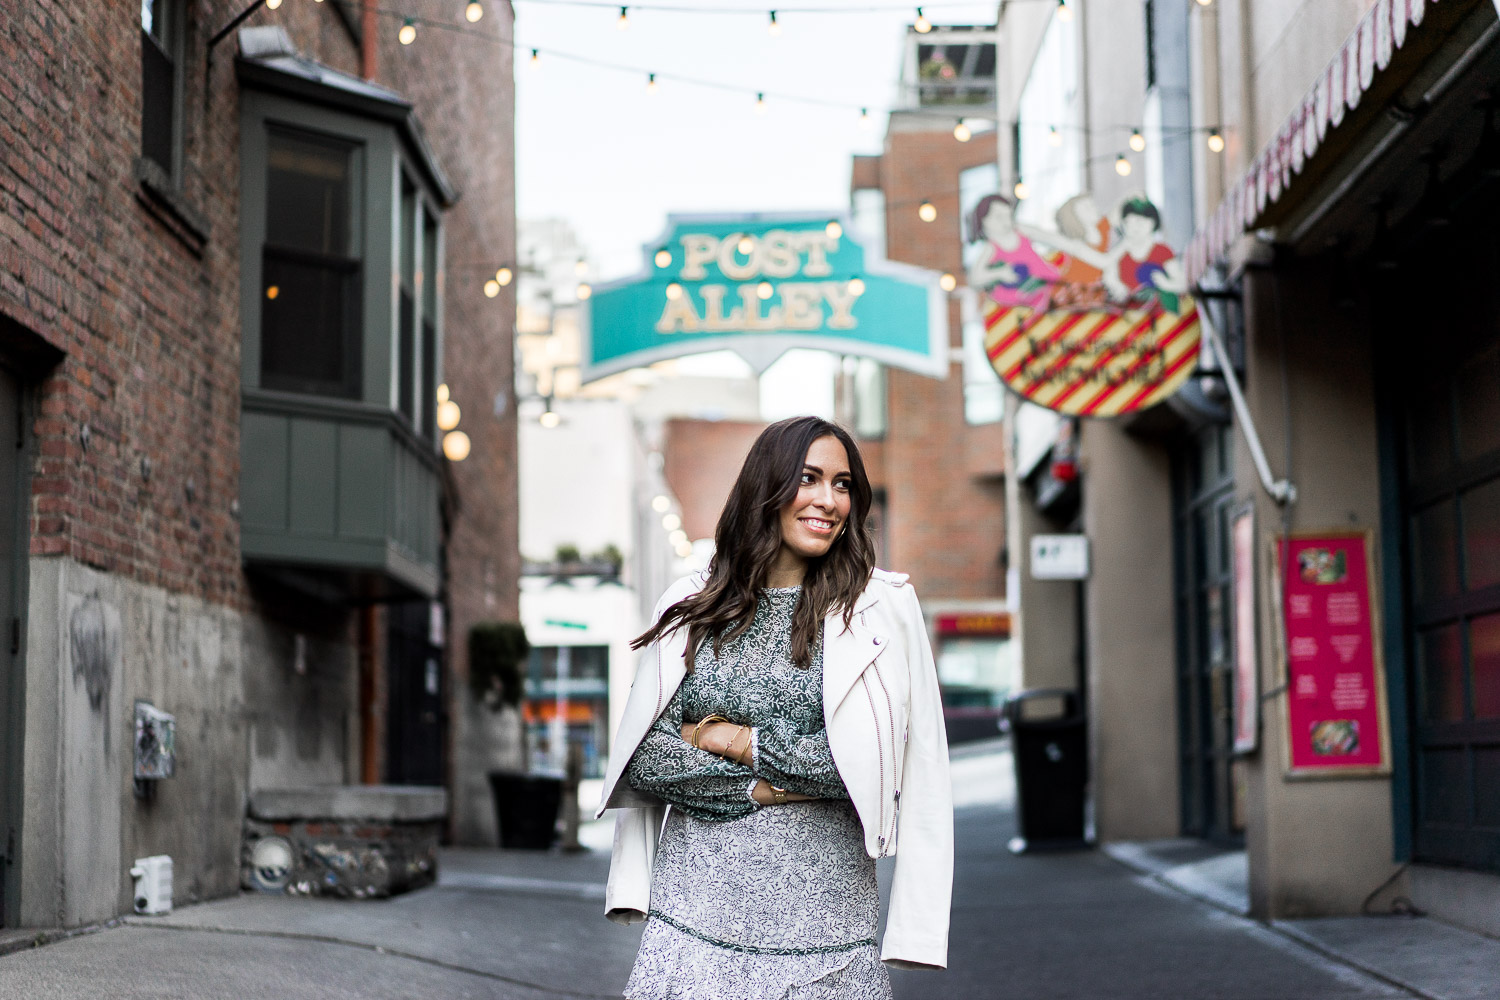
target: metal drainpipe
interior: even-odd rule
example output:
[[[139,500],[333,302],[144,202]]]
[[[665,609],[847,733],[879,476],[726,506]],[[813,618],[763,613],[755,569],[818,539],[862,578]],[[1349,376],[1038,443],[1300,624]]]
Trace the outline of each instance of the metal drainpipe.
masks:
[[[361,75],[367,81],[375,81],[378,70],[377,46],[378,42],[378,13],[375,0],[363,0],[361,22]]]

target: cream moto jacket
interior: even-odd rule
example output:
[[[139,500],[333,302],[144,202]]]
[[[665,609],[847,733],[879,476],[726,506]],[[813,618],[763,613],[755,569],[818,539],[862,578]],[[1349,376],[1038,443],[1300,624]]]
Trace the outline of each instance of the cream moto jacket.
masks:
[[[943,715],[933,657],[917,599],[905,575],[875,569],[846,631],[841,614],[825,621],[823,662],[824,714],[832,755],[864,828],[866,852],[872,857],[897,856],[881,959],[899,966],[946,967],[953,867],[952,793]],[[608,809],[617,810],[613,854],[606,895],[606,916],[627,924],[645,919],[649,906],[652,867],[666,807],[660,800],[634,790],[622,776],[628,761],[685,676],[686,629],[680,629],[644,650],[611,751],[597,818]],[[653,618],[703,585],[702,575],[678,580],[659,600]]]

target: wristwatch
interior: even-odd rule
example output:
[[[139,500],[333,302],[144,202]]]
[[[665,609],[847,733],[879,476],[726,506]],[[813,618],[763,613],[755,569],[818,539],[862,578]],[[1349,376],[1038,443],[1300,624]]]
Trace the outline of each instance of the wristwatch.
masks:
[[[770,785],[770,789],[772,794],[774,804],[786,804],[788,801],[786,789]]]

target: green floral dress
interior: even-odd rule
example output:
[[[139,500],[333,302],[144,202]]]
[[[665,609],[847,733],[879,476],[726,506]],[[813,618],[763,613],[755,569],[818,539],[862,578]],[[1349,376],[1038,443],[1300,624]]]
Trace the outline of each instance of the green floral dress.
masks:
[[[750,628],[725,641],[716,656],[710,643],[700,649],[689,673],[631,759],[625,775],[632,786],[671,804],[653,871],[650,915],[625,996],[639,1000],[890,1000],[890,985],[875,944],[879,905],[875,864],[864,851],[863,831],[834,762],[824,726],[821,637],[807,669],[797,668],[790,659],[791,617],[802,590],[794,587],[762,590]],[[752,764],[742,765],[689,745],[681,737],[681,725],[714,713],[752,728]],[[817,800],[761,807],[750,796],[759,778]]]

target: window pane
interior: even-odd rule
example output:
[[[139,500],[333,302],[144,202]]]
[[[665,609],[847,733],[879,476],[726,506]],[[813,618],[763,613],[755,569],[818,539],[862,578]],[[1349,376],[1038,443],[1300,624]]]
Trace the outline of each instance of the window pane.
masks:
[[[1465,365],[1457,374],[1456,385],[1460,458],[1467,460],[1500,449],[1500,349],[1492,349]]]
[[[1418,634],[1417,647],[1425,718],[1430,722],[1461,721],[1464,717],[1464,676],[1459,626],[1455,623]]]
[[[350,227],[352,149],[348,145],[280,132],[272,132],[268,152],[266,241],[280,247],[340,257],[349,255],[352,241]]]
[[[1416,592],[1420,601],[1457,593],[1459,589],[1457,555],[1458,546],[1453,502],[1449,500],[1443,500],[1417,513],[1412,519],[1412,541],[1415,554]]]
[[[1446,470],[1452,463],[1451,401],[1446,380],[1429,384],[1414,395],[1408,418],[1408,453],[1410,460],[1409,475],[1414,479],[1427,479]]]
[[[357,272],[286,257],[269,250],[263,258],[264,290],[262,304],[261,368],[263,386],[273,389],[351,397],[359,396],[359,346],[351,318],[357,286]]]
[[[1423,818],[1429,822],[1459,824],[1466,824],[1469,819],[1469,785],[1466,749],[1444,749],[1440,750],[1425,750],[1422,754],[1421,796]]]
[[[1500,612],[1472,619],[1470,623],[1470,665],[1474,703],[1474,714],[1476,718],[1500,718]]]
[[[1461,494],[1461,507],[1464,530],[1465,572],[1467,589],[1475,590],[1500,583],[1500,480],[1495,480]]]
[[[1474,750],[1476,820],[1481,826],[1500,826],[1500,748],[1491,747]]]
[[[415,309],[413,297],[409,290],[403,284],[399,298],[399,335],[398,354],[399,358],[398,379],[398,410],[409,419],[414,418],[413,399],[414,389],[411,366],[411,360],[415,342]]]
[[[170,57],[147,32],[143,31],[141,36],[142,58],[142,155],[157,164],[170,175],[173,167],[175,91],[175,71]]]
[[[882,438],[887,430],[886,394],[886,381],[884,365],[870,359],[861,358],[857,361],[853,379],[854,415],[855,432],[859,436],[867,438]]]

